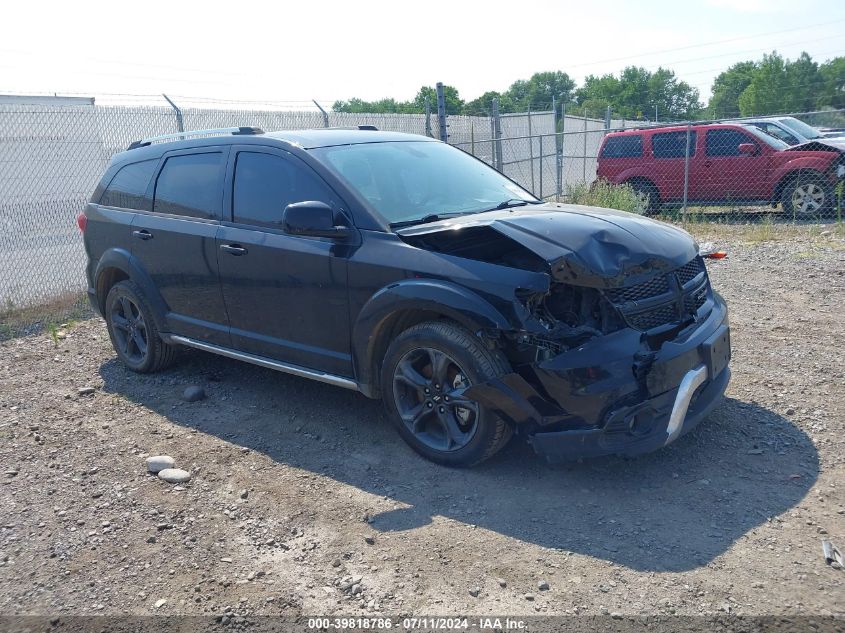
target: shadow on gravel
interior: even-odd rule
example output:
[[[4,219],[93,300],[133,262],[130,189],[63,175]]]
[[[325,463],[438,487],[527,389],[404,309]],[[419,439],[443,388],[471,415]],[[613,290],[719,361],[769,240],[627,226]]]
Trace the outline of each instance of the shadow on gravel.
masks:
[[[788,420],[760,406],[729,398],[694,431],[665,449],[636,460],[605,458],[553,468],[540,461],[518,437],[495,458],[472,470],[452,470],[426,462],[407,447],[384,416],[381,404],[349,391],[198,352],[188,352],[178,366],[159,376],[137,376],[112,359],[100,368],[106,391],[120,393],[177,424],[268,455],[272,460],[318,474],[395,501],[402,508],[374,515],[371,526],[381,532],[412,530],[440,515],[528,543],[584,554],[643,571],[684,571],[708,564],[749,531],[798,504],[819,476],[819,459],[811,440]],[[179,396],[187,384],[204,384],[209,398],[193,405],[180,402]],[[272,481],[255,483],[272,494]]]

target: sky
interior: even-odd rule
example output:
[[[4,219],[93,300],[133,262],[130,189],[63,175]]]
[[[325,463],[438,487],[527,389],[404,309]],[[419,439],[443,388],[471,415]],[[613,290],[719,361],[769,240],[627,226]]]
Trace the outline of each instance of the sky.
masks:
[[[759,58],[775,49],[791,59],[806,50],[818,61],[845,54],[845,3],[841,0],[604,0],[597,2],[427,0],[423,2],[364,0],[196,2],[185,0],[40,2],[15,0],[5,3],[0,31],[0,94],[49,94],[95,96],[100,103],[159,103],[161,92],[184,104],[238,101],[304,108],[315,98],[326,108],[340,98],[412,100],[420,86],[441,82],[457,87],[462,98],[470,100],[489,90],[504,91],[513,82],[539,71],[563,70],[579,82],[588,74],[618,73],[624,66],[667,67],[699,90],[706,101],[715,75],[736,61]]]

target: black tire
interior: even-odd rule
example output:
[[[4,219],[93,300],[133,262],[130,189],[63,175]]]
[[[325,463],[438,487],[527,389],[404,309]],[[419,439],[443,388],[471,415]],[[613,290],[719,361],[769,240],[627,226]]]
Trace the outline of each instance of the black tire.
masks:
[[[653,216],[660,210],[660,199],[658,190],[653,184],[647,181],[635,180],[627,183],[642,201],[642,213],[646,216]]]
[[[131,280],[124,280],[114,285],[108,293],[105,304],[105,318],[110,338],[118,357],[130,370],[140,373],[151,373],[159,371],[170,365],[175,360],[176,349],[162,340],[154,319],[152,310],[139,287]]]
[[[488,349],[467,330],[448,322],[425,322],[405,330],[391,344],[385,356],[381,374],[382,394],[388,414],[403,438],[415,451],[433,462],[454,467],[469,467],[488,459],[501,449],[513,435],[511,426],[476,402],[462,399],[460,392],[471,384],[478,384],[510,372],[509,364],[502,354]],[[406,379],[405,371],[417,371],[413,381]],[[435,364],[439,365],[437,375],[446,376],[442,383],[436,381]],[[418,408],[421,412],[411,421],[410,414]]]
[[[781,193],[781,203],[785,214],[805,218],[823,217],[831,213],[834,207],[834,193],[833,189],[823,176],[814,174],[799,174],[791,179],[784,187]]]

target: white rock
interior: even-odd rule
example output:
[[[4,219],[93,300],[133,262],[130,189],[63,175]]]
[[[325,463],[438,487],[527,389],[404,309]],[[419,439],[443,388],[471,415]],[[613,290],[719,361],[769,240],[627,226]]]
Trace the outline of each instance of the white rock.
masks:
[[[155,604],[155,608],[158,609],[165,605],[167,601],[166,599],[159,599]]]
[[[145,461],[149,472],[154,473],[158,473],[165,469],[173,469],[175,466],[175,459],[166,455],[149,456]]]
[[[188,482],[191,478],[191,474],[187,471],[176,468],[166,468],[157,473],[159,478],[169,483],[179,484]]]

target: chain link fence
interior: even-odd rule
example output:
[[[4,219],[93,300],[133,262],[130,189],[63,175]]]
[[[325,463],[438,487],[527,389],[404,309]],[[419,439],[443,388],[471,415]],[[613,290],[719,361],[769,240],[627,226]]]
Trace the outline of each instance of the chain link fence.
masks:
[[[796,119],[831,128],[845,127],[843,112],[806,113],[792,117],[712,123],[645,124],[638,122],[573,116],[565,107],[539,112],[485,116],[448,116],[443,130],[436,114],[372,114],[244,109],[154,107],[7,103],[0,102],[0,338],[89,313],[84,295],[84,251],[75,218],[84,207],[113,154],[123,150],[134,140],[180,131],[251,125],[267,130],[374,125],[380,129],[439,137],[488,163],[540,197],[583,204],[594,204],[683,219],[734,220],[764,214],[782,221],[822,221],[841,216],[845,142],[832,138],[808,139],[789,127]],[[779,136],[773,122],[785,128]]]

